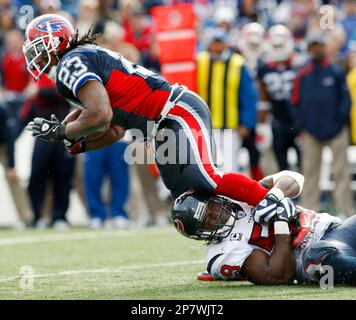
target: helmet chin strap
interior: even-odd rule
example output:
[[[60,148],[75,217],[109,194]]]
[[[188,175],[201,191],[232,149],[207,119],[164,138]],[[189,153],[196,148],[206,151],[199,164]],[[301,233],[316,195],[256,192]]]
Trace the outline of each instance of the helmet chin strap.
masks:
[[[55,59],[53,58],[57,59],[57,64],[50,66],[50,68],[47,74],[48,78],[55,82],[56,80],[57,65],[59,61],[59,59],[56,53],[54,51],[54,56],[55,57],[51,56],[51,60]]]
[[[59,61],[59,59],[56,53],[54,51],[54,55],[50,56],[51,62],[54,58],[57,59],[57,64],[50,66],[49,67],[49,71],[47,72],[45,72],[48,78],[55,82],[56,80],[57,65]]]

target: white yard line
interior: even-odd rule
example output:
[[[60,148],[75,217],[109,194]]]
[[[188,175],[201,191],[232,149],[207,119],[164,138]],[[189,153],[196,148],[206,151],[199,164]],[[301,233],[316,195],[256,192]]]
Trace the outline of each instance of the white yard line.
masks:
[[[129,237],[150,236],[154,235],[157,236],[157,230],[151,233],[146,231],[144,233],[137,230],[129,232],[126,230],[122,231],[107,231],[99,232],[91,231],[87,232],[67,233],[61,233],[45,235],[24,236],[18,237],[0,238],[0,246],[8,246],[20,244],[26,244],[42,242],[54,242],[58,241],[81,240],[86,240],[102,238],[113,237]]]
[[[81,274],[100,273],[119,273],[121,272],[135,270],[151,268],[162,268],[182,266],[189,265],[194,265],[203,264],[205,260],[194,260],[190,261],[174,261],[170,262],[153,264],[131,265],[114,268],[90,269],[83,269],[62,271],[53,273],[41,274],[34,274],[32,278],[44,278],[62,276],[68,276]],[[0,283],[5,282],[15,281],[20,279],[20,276],[12,276],[5,278],[0,278]]]

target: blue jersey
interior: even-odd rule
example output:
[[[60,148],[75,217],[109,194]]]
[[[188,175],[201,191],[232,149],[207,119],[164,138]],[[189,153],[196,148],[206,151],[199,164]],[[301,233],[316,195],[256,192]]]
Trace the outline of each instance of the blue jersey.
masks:
[[[147,122],[150,120],[157,120],[170,94],[171,86],[165,79],[141,66],[132,63],[117,53],[94,45],[83,45],[71,50],[62,57],[58,66],[56,80],[57,88],[60,94],[70,101],[80,105],[81,103],[78,97],[78,91],[87,81],[94,80],[101,82],[106,88],[114,114],[113,123],[117,124],[127,129],[132,129],[134,128],[141,129],[145,134],[147,129]]]
[[[272,105],[272,112],[275,121],[279,121],[283,124],[289,125],[293,123],[291,112],[291,108],[290,101],[292,90],[294,80],[296,76],[296,69],[292,67],[289,63],[287,64],[268,63],[260,66],[258,70],[257,76],[260,81],[264,84],[269,99]]]

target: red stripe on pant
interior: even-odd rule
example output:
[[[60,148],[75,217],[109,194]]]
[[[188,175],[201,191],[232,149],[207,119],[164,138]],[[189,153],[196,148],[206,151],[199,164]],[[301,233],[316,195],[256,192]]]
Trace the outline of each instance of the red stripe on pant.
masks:
[[[195,155],[198,156],[197,162],[200,160],[203,169],[215,184],[214,189],[219,182],[220,182],[222,174],[219,174],[217,169],[210,159],[209,152],[211,156],[211,140],[207,141],[206,137],[204,135],[204,131],[195,116],[192,112],[178,105],[177,105],[169,111],[169,115],[175,116],[179,118],[186,123],[195,141],[195,145],[192,143],[190,143]],[[210,139],[209,135],[207,138]]]
[[[259,184],[257,181],[253,180],[246,176],[235,172],[224,172],[222,177],[217,171],[217,168],[211,163],[207,151],[210,150],[212,136],[205,138],[203,134],[203,130],[192,112],[178,105],[176,105],[168,114],[179,118],[187,124],[195,140],[197,146],[199,157],[202,163],[204,170],[215,183],[216,187],[213,194],[222,195],[238,201],[245,202],[255,207],[264,197],[267,194],[268,190]]]

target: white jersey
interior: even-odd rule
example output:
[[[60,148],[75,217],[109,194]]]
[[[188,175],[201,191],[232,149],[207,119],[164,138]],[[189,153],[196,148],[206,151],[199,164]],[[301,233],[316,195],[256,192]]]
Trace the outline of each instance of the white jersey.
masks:
[[[269,227],[254,222],[252,212],[254,208],[244,203],[237,202],[239,208],[236,215],[237,219],[231,233],[218,244],[212,243],[208,245],[206,255],[207,270],[213,276],[220,279],[240,279],[239,272],[248,256],[256,249],[265,251],[269,256],[272,252],[274,244],[274,228],[272,223]],[[298,249],[294,249],[296,260],[296,280],[306,281],[310,278],[303,268],[302,256],[306,248],[312,244],[320,240],[327,228],[333,223],[340,223],[341,220],[326,213],[318,213],[313,220],[313,226],[311,230],[310,236],[303,245]]]

